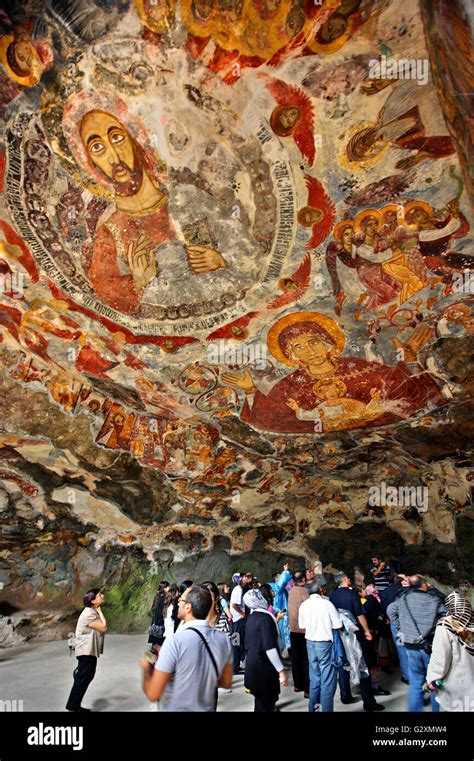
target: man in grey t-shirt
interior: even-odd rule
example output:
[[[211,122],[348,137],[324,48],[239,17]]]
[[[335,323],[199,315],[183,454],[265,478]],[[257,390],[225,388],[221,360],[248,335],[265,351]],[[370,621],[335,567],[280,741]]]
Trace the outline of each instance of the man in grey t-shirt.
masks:
[[[144,691],[150,701],[158,701],[159,710],[171,712],[212,712],[216,710],[218,686],[229,688],[232,682],[232,653],[229,639],[225,633],[211,628],[206,619],[212,605],[212,597],[208,590],[199,586],[194,586],[184,592],[178,602],[178,617],[184,622],[174,636],[165,640],[155,666],[144,658],[142,662]]]

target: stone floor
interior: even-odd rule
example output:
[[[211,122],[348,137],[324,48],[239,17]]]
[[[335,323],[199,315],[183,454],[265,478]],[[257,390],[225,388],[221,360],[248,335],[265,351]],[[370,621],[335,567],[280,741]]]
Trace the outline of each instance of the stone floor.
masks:
[[[63,711],[72,683],[72,672],[76,664],[75,657],[70,657],[66,640],[57,642],[37,643],[0,651],[0,700],[23,700],[23,710],[28,711]],[[139,660],[146,643],[145,635],[107,635],[104,654],[99,660],[96,677],[89,688],[84,701],[84,705],[98,711],[129,711],[136,712],[154,710],[142,692]],[[218,710],[226,712],[253,711],[253,697],[243,691],[243,676],[235,676],[231,693],[220,693]],[[381,674],[381,686],[392,691],[392,695],[377,699],[387,707],[385,713],[395,711],[406,711],[407,688],[400,680],[399,672],[390,675]],[[285,712],[301,712],[307,710],[307,701],[302,694],[293,692],[290,669],[290,686],[282,690],[278,706]],[[335,712],[362,712],[361,700],[349,706],[341,704],[337,690],[335,702]]]

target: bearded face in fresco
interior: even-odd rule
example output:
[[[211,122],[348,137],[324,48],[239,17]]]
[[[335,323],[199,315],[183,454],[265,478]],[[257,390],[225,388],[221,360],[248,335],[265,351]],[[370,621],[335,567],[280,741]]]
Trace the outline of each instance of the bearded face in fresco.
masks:
[[[313,207],[307,207],[302,208],[298,215],[298,219],[299,223],[306,227],[310,227],[315,224],[321,221],[323,217],[323,213],[320,209]]]
[[[124,126],[113,116],[104,112],[96,111],[91,111],[83,117],[80,127],[80,134],[90,162],[102,172],[106,178],[112,181],[116,194],[120,196],[130,196],[137,193],[143,181],[143,165],[139,148]]]
[[[336,13],[331,16],[322,26],[317,35],[319,42],[328,44],[328,43],[332,42],[340,37],[346,32],[347,26],[347,19],[342,15]]]

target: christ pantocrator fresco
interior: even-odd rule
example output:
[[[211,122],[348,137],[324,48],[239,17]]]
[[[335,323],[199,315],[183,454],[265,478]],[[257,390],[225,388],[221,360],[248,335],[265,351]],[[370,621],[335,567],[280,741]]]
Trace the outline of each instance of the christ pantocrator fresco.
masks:
[[[115,41],[98,47],[101,63],[109,68],[108,77],[117,76],[117,71],[152,62],[168,69],[153,84],[154,99],[144,100],[139,93],[128,103],[126,72],[115,89],[103,90],[103,76],[96,79],[102,88],[78,88],[64,100],[55,92],[44,101],[44,125],[54,152],[54,165],[59,169],[48,192],[62,228],[99,303],[115,309],[120,323],[143,328],[140,318],[149,318],[148,330],[163,332],[162,320],[188,319],[188,325],[181,324],[180,333],[192,334],[197,317],[226,312],[222,319],[205,322],[208,328],[227,324],[252,310],[239,303],[254,286],[262,281],[272,259],[277,226],[277,191],[288,205],[291,201],[293,178],[285,166],[285,184],[277,189],[272,174],[272,164],[280,166],[286,155],[282,146],[277,146],[270,160],[265,156],[256,133],[264,121],[258,116],[249,129],[238,113],[221,100],[218,88],[199,90],[200,76],[210,77],[204,68],[187,75],[185,54],[181,52],[165,60],[151,44],[125,39],[122,45]],[[93,57],[80,63],[88,76],[96,77]],[[282,223],[290,236],[296,215],[295,207]],[[85,229],[81,209],[92,207]],[[125,56],[117,59],[118,50]],[[245,106],[237,101],[236,109]]]
[[[83,114],[79,129],[82,148],[91,167],[100,173],[108,184],[112,183],[115,196],[115,210],[104,223],[99,225],[96,231],[89,277],[98,295],[107,303],[123,312],[132,313],[136,311],[145,289],[160,273],[156,247],[176,239],[176,232],[169,214],[165,189],[158,179],[153,178],[154,168],[142,149],[119,120],[111,114],[96,109]],[[197,245],[185,246],[191,270],[196,274],[204,274],[226,266],[221,253],[211,248]]]

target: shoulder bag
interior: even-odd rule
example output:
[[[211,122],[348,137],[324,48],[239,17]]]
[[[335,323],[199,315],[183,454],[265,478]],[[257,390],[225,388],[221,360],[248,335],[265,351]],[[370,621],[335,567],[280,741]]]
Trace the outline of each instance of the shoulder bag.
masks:
[[[197,633],[204,645],[208,653],[210,658],[216,675],[217,681],[215,692],[214,706],[214,710],[217,710],[218,690],[218,682],[220,676],[218,667],[216,661],[207,641],[203,634],[197,628],[191,627],[187,627],[188,629]]]
[[[428,635],[422,635],[415,619],[409,607],[407,599],[408,595],[405,595],[402,599],[405,604],[408,613],[419,636],[417,644],[421,645],[421,649],[425,651],[426,654],[431,655],[432,651],[432,641],[426,637],[432,634],[436,621],[427,634]]]

